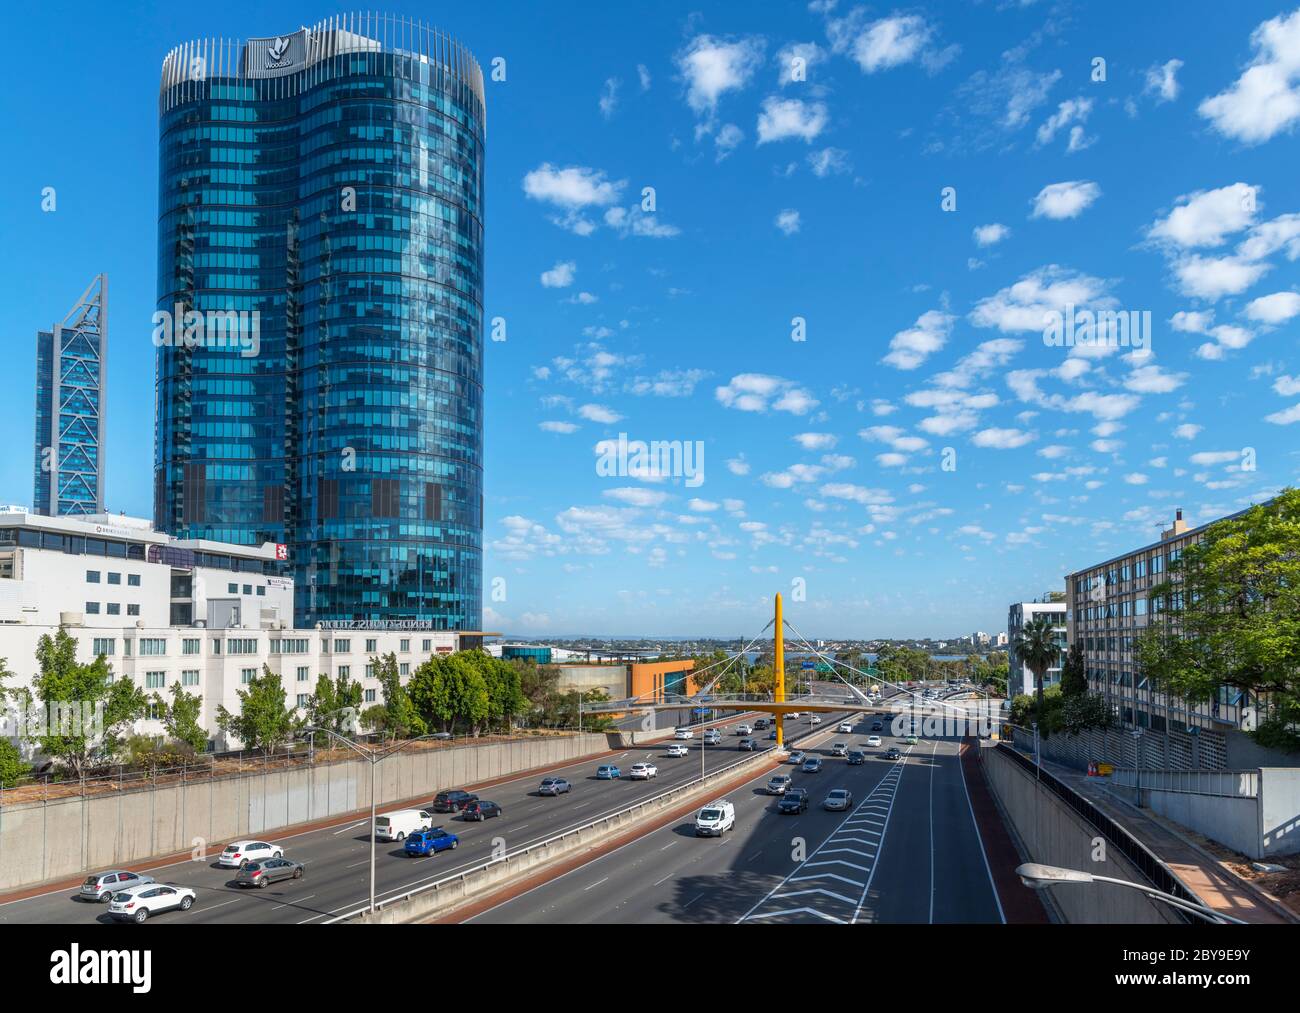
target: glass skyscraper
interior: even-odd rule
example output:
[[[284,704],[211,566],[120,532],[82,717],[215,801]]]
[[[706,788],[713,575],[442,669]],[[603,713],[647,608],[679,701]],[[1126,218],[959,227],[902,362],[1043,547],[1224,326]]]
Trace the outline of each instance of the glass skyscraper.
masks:
[[[63,320],[48,331],[37,332],[37,353],[33,507],[35,513],[51,516],[103,513],[104,448],[106,415],[105,362],[107,347],[107,277],[98,274]]]
[[[340,16],[286,35],[238,42],[202,40],[177,47],[162,62],[160,140],[155,468],[155,518],[159,528],[177,536],[248,544],[283,543],[296,579],[295,619],[299,625],[327,622],[410,622],[436,629],[478,630],[481,624],[484,103],[483,73],[467,50],[433,29],[408,20],[361,14]]]

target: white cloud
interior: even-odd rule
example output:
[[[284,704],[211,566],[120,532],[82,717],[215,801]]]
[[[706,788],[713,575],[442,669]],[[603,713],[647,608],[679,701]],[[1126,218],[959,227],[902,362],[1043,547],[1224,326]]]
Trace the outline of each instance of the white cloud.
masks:
[[[642,92],[648,91],[651,85],[652,78],[648,69],[644,64],[638,64],[637,69],[640,88]]]
[[[1245,314],[1249,319],[1269,325],[1281,324],[1300,314],[1300,294],[1293,292],[1279,292],[1252,300],[1245,308]]]
[[[890,351],[881,361],[901,370],[909,370],[917,368],[932,354],[944,347],[950,334],[954,318],[950,315],[936,310],[930,310],[918,317],[913,327],[896,333],[890,342]]]
[[[787,236],[793,235],[799,231],[801,226],[801,219],[799,211],[795,209],[785,209],[778,213],[774,220],[775,226]]]
[[[692,498],[688,503],[688,507],[691,511],[700,512],[711,512],[715,511],[720,507],[717,502],[705,500],[698,498]]]
[[[1077,307],[1108,308],[1115,300],[1107,295],[1107,282],[1057,265],[1047,265],[1026,275],[1009,287],[979,301],[970,315],[971,322],[980,327],[994,327],[1005,333],[1043,331],[1048,313],[1061,313],[1069,304]]]
[[[1287,397],[1300,394],[1300,376],[1292,377],[1288,375],[1282,375],[1275,380],[1272,386],[1273,391],[1281,396]]]
[[[599,102],[599,107],[603,117],[608,120],[612,117],[618,102],[617,93],[622,81],[616,78],[609,78],[605,82]]]
[[[814,42],[805,43],[790,43],[780,49],[776,57],[779,70],[779,82],[782,86],[807,80],[806,72],[826,58],[826,52]],[[801,70],[801,77],[796,80],[795,73],[796,66]]]
[[[1014,449],[1025,445],[1035,439],[1035,435],[1017,429],[1009,428],[988,428],[974,434],[971,440],[974,445],[979,447],[997,449]]]
[[[539,428],[544,431],[562,434],[569,434],[575,432],[579,427],[574,423],[563,421],[544,421],[539,424]]]
[[[973,231],[974,240],[978,246],[985,247],[996,244],[1007,238],[1010,234],[1010,229],[1005,225],[998,223],[987,224],[989,225],[977,226]]]
[[[1227,236],[1251,225],[1256,213],[1257,187],[1239,182],[1224,187],[1180,196],[1177,200],[1178,204],[1166,218],[1157,221],[1148,231],[1149,239],[1165,241],[1184,248],[1222,245]]]
[[[578,413],[583,419],[603,424],[613,424],[622,420],[623,416],[605,406],[596,404],[585,404],[578,409]]]
[[[770,96],[764,100],[757,122],[757,144],[762,144],[794,138],[810,143],[824,130],[830,120],[826,104],[819,102],[806,103],[799,99],[782,99],[775,96]]]
[[[1228,89],[1201,102],[1197,111],[1225,136],[1250,144],[1262,143],[1281,132],[1290,130],[1300,119],[1300,8],[1287,15],[1279,15],[1257,26],[1250,39],[1255,55],[1249,67]]]
[[[717,153],[716,158],[719,163],[729,156],[734,149],[740,144],[744,136],[743,131],[735,124],[729,123],[722,126],[715,137],[714,142]]]
[[[820,433],[808,432],[795,435],[793,438],[803,449],[812,451],[833,449],[839,440],[835,435],[827,433]]]
[[[1186,374],[1170,374],[1163,372],[1158,365],[1148,365],[1133,369],[1124,383],[1126,389],[1139,393],[1168,393],[1180,387],[1186,379]]]
[[[1074,123],[1066,153],[1072,153],[1091,145],[1092,141],[1085,137],[1082,126],[1087,120],[1093,108],[1093,103],[1091,99],[1081,97],[1060,102],[1057,112],[1050,117],[1039,127],[1036,137],[1036,144],[1041,147],[1051,143],[1058,131]]]
[[[632,506],[641,507],[653,507],[661,505],[669,497],[666,493],[639,487],[622,487],[604,491],[604,496]]]
[[[605,172],[590,168],[574,166],[559,169],[547,162],[525,175],[523,185],[525,193],[530,198],[554,204],[566,209],[574,210],[592,206],[605,206],[615,202],[626,185],[626,181],[611,181],[605,178]]]
[[[891,16],[872,21],[867,21],[865,8],[857,8],[846,17],[830,21],[827,28],[834,53],[849,55],[865,73],[875,73],[919,60],[932,70],[937,70],[956,54],[955,46],[937,52],[930,46],[936,32],[921,16],[895,13]]]
[[[1101,196],[1101,188],[1093,181],[1066,181],[1045,186],[1034,198],[1034,208],[1031,217],[1036,218],[1042,217],[1054,220],[1075,218]]]
[[[542,273],[540,277],[541,283],[544,287],[553,288],[561,288],[569,286],[573,283],[577,265],[571,261],[566,262],[557,262],[553,268]]]
[[[750,474],[751,466],[745,459],[743,454],[736,458],[726,460],[726,466],[731,473],[738,476],[744,476]]]
[[[789,380],[765,374],[747,373],[733,376],[729,384],[715,388],[715,398],[725,407],[751,412],[766,412],[769,408],[797,415],[805,414],[819,403],[809,392]]]
[[[1176,427],[1173,432],[1174,436],[1180,439],[1190,440],[1195,438],[1202,430],[1201,426],[1189,423],[1184,423]]]
[[[1249,288],[1270,270],[1270,264],[1245,261],[1236,256],[1208,257],[1193,254],[1178,259],[1174,265],[1174,272],[1179,284],[1180,290],[1184,295],[1214,301],[1224,296],[1239,294]]]
[[[847,152],[842,149],[830,147],[812,152],[807,157],[807,161],[815,176],[822,178],[835,174],[841,174],[850,171],[850,165]]]
[[[1183,61],[1176,59],[1172,59],[1163,64],[1150,67],[1146,72],[1146,82],[1143,94],[1157,94],[1159,102],[1167,102],[1176,99],[1180,90],[1176,75],[1178,71],[1183,65]]]
[[[1300,402],[1290,408],[1277,412],[1265,416],[1265,420],[1273,424],[1280,425],[1289,425],[1300,421]]]
[[[1146,474],[1140,473],[1131,473],[1124,476],[1124,481],[1129,484],[1136,485],[1144,485],[1148,483],[1149,478]]]
[[[721,97],[728,92],[743,89],[761,64],[765,46],[761,39],[747,38],[731,41],[720,39],[707,34],[693,38],[676,57],[677,66],[687,86],[687,103],[695,113],[711,117]]]

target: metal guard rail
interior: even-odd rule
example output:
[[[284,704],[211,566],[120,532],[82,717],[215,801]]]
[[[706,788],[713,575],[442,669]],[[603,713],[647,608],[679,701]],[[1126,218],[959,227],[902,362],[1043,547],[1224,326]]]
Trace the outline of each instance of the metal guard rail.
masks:
[[[1198,906],[1204,903],[1180,881],[1168,866],[1124,828],[1063,782],[1006,743],[998,742],[997,749],[1032,776],[1036,775],[1039,781],[1061,801],[1098,831],[1109,844],[1120,851],[1154,887]],[[1183,922],[1192,922],[1192,918],[1181,912],[1177,912]]]

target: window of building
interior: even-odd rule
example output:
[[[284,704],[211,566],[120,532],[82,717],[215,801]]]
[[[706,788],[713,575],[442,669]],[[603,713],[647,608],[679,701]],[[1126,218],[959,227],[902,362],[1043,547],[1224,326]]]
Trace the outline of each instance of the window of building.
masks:
[[[96,570],[86,570],[86,581],[89,583],[93,583],[97,584],[101,582],[101,572]]]
[[[402,676],[406,676],[410,674],[410,663],[404,662],[399,664],[399,674]]]
[[[298,682],[305,682],[309,680],[309,670],[308,666],[298,666],[296,672],[296,677]]]
[[[234,583],[229,583],[227,593],[232,594],[238,594],[238,584]]]
[[[346,639],[335,639],[333,649],[335,653],[345,653],[350,652],[350,640]]]
[[[97,657],[101,655],[112,657],[115,653],[115,638],[93,638],[93,654]]]
[[[159,671],[151,671],[145,673],[145,681],[144,688],[156,690],[165,688],[165,682],[166,676],[165,672]]]
[[[308,708],[311,698],[311,694],[298,694],[296,698],[297,703],[296,704],[297,708],[302,709]]]
[[[1140,579],[1145,577],[1147,573],[1147,564],[1145,558],[1139,558],[1134,565],[1134,572],[1136,577]]]
[[[107,572],[107,583],[110,585],[121,585],[121,572]]]
[[[146,718],[149,720],[161,720],[162,712],[162,708],[159,703],[150,701],[146,706]]]
[[[366,645],[365,649],[366,653],[371,654],[375,653],[377,650],[377,639],[370,638],[365,641]]]
[[[121,611],[121,607],[120,603],[114,602],[106,603],[106,614],[111,615],[120,615]]]
[[[265,586],[260,586],[260,585],[256,587],[256,596],[265,596],[266,589]]]
[[[245,668],[241,670],[241,683],[247,685],[257,677],[257,668]]]
[[[364,695],[364,699],[366,703],[372,703],[376,702],[376,690],[372,689],[366,689]]]
[[[252,595],[252,586],[244,583],[243,588],[243,595]]]
[[[196,655],[200,654],[201,642],[200,638],[184,638],[182,642],[182,651],[183,655]]]
[[[365,676],[368,678],[373,678],[375,673],[374,672],[375,667],[374,664],[369,663],[365,665]]]
[[[338,676],[341,678],[346,678],[350,677],[350,665],[340,665],[338,669]]]
[[[100,614],[100,602],[87,602],[85,610],[87,614],[94,615]]]
[[[127,616],[140,616],[140,605],[135,603],[128,603],[127,608]]]
[[[212,645],[212,653],[215,655],[221,655],[221,639],[214,639],[211,641]]]
[[[432,643],[431,639],[423,639],[423,651],[427,652],[432,650]]]
[[[139,652],[141,656],[158,656],[167,654],[167,642],[165,638],[141,638],[139,645]]]
[[[252,654],[257,653],[257,638],[227,638],[226,651],[227,655],[231,655]]]
[[[123,656],[132,656],[133,643],[132,638],[124,638],[123,641],[124,648],[123,652]]]
[[[399,651],[403,653],[409,652],[410,648],[410,639],[401,639],[399,642]]]
[[[200,681],[200,675],[199,670],[183,670],[181,674],[181,685],[186,687],[199,685]]]
[[[127,574],[127,580],[128,586],[138,587],[141,586],[141,576],[138,574]]]

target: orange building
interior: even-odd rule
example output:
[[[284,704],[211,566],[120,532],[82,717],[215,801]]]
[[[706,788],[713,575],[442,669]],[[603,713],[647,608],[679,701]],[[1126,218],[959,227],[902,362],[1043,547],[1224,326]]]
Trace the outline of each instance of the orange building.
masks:
[[[651,698],[656,702],[661,702],[666,694],[689,696],[696,694],[698,690],[693,674],[694,659],[680,659],[675,661],[630,664],[630,696],[640,698]]]

